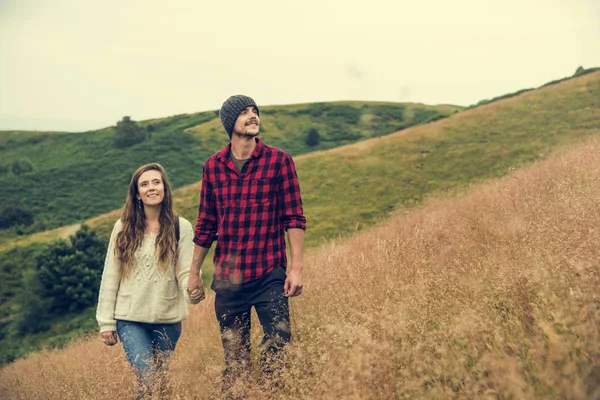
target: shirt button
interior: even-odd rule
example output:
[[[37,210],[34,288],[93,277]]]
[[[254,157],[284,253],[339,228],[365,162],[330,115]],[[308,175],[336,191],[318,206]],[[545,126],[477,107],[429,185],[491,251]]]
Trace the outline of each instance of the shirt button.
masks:
[[[237,182],[238,184],[242,184],[243,182],[243,180],[242,179],[238,179]]]

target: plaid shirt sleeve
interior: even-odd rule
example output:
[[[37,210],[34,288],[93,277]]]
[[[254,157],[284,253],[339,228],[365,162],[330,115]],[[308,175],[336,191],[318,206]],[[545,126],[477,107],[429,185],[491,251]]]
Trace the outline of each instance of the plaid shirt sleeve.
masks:
[[[198,217],[194,236],[193,240],[196,245],[206,248],[210,248],[217,236],[217,216],[215,199],[211,184],[208,179],[208,171],[210,167],[208,162],[204,164],[200,195],[200,199]]]
[[[299,182],[294,163],[290,155],[286,154],[281,167],[281,172],[282,182],[280,186],[279,200],[279,208],[280,218],[284,225],[286,231],[291,228],[298,228],[304,230],[306,229],[306,219],[303,214],[303,210]]]

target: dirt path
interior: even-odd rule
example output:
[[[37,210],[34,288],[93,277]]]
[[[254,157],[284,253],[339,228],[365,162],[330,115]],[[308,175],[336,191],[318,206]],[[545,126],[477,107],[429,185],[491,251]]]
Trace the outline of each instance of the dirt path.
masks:
[[[58,236],[61,238],[66,239],[70,236],[74,234],[81,228],[81,224],[75,224],[65,227],[59,228]]]
[[[66,226],[46,231],[40,232],[21,238],[16,238],[0,245],[0,251],[4,251],[9,250],[17,246],[22,246],[36,242],[48,242],[57,238],[67,239],[81,228],[81,223]]]

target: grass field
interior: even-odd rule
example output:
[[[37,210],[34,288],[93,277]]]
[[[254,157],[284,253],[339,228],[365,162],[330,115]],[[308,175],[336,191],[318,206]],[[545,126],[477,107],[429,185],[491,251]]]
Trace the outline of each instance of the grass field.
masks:
[[[600,131],[600,113],[597,101],[600,94],[600,71],[457,113],[446,119],[402,130],[394,134],[374,138],[338,148],[295,156],[301,183],[308,226],[306,244],[308,249],[318,248],[356,232],[365,231],[396,213],[408,212],[429,198],[464,193],[472,186],[543,159],[561,149],[597,136]],[[2,291],[3,301],[0,307],[0,323],[7,324],[20,311],[12,298],[22,284],[20,276],[25,271],[32,271],[31,257],[41,246],[58,237],[65,237],[78,228],[80,222],[85,222],[106,236],[118,217],[118,210],[103,214],[52,230],[6,240],[0,247]],[[27,352],[37,348],[44,343],[66,343],[71,337],[81,334],[81,328],[93,328],[94,321],[90,320],[77,327],[71,320],[78,321],[75,315],[57,322],[50,332],[27,338],[11,336],[10,340],[27,341]],[[196,217],[199,181],[176,190],[176,206],[183,216],[194,222]],[[325,105],[290,105],[281,110],[282,122],[295,114],[299,122],[312,112],[323,116]],[[185,129],[188,135],[195,137],[209,136],[214,120]],[[376,112],[367,108],[376,106],[379,114],[391,109],[376,105],[363,106],[361,114],[371,125]],[[267,124],[265,137],[278,135],[285,131]],[[209,261],[204,265],[205,283],[210,283],[211,267]],[[342,107],[333,109],[334,113],[355,112]],[[416,112],[406,105],[403,112],[407,115]],[[264,109],[263,120],[270,118],[269,109]],[[6,348],[9,339],[3,337],[2,345]],[[9,261],[10,271],[4,270]],[[415,110],[424,110],[420,105]]]
[[[252,384],[239,389],[244,398],[261,399],[406,399],[456,398],[475,399],[590,399],[599,397],[600,344],[598,292],[600,288],[600,207],[600,142],[597,138],[499,179],[476,185],[458,197],[446,196],[430,200],[408,212],[400,211],[371,229],[310,250],[305,259],[305,292],[292,302],[294,340],[288,349],[290,367],[281,374],[282,389],[270,391]],[[15,399],[96,399],[129,397],[135,380],[120,347],[105,348],[95,336],[80,340],[61,351],[43,351],[0,370],[0,397]],[[211,293],[203,303],[192,308],[170,370],[172,399],[211,399],[219,396],[222,361],[221,347]],[[260,339],[257,329],[252,337],[255,346]]]

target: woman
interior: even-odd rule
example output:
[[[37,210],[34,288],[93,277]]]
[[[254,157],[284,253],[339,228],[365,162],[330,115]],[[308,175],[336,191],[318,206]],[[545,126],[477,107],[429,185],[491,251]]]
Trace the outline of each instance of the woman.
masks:
[[[193,301],[185,289],[187,284],[193,250],[192,227],[189,221],[174,214],[172,195],[165,171],[160,164],[153,163],[142,166],[135,171],[130,182],[128,194],[120,218],[115,224],[108,247],[99,295],[97,317],[102,341],[109,346],[115,345],[119,336],[128,360],[135,370],[138,380],[137,399],[152,393],[152,389],[157,383],[161,391],[165,390],[166,367],[181,333],[181,321],[187,317],[187,302],[197,303],[203,299],[202,295]]]

